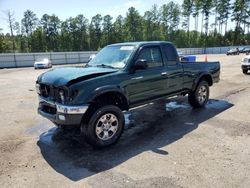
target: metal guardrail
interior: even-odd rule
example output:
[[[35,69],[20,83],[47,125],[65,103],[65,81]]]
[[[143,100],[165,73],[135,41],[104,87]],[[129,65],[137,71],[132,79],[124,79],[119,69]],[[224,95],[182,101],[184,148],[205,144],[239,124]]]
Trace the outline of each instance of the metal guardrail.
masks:
[[[183,55],[190,55],[207,54],[226,54],[226,52],[233,48],[237,48],[250,47],[250,46],[229,46],[225,47],[216,47],[200,48],[178,48],[180,49],[177,49],[181,51]]]
[[[0,54],[0,68],[5,68],[26,67],[32,67],[36,59],[41,58],[49,58],[51,61],[53,65],[68,64],[87,63],[88,60],[90,56],[91,55],[97,53],[94,51],[87,51],[85,52],[57,52],[35,53],[12,53]],[[229,49],[239,47],[237,48],[246,47],[250,47],[248,46],[229,46],[225,47],[220,47],[198,48],[179,48],[183,55],[188,55],[209,54],[225,54]]]

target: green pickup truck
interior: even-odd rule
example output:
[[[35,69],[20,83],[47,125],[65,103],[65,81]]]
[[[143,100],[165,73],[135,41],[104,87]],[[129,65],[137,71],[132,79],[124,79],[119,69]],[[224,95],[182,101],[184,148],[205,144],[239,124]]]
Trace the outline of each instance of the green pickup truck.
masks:
[[[103,147],[111,145],[118,141],[124,129],[124,117],[123,112],[135,107],[145,104],[157,99],[189,94],[188,95],[189,104],[196,108],[205,106],[209,98],[209,87],[219,81],[220,71],[220,62],[180,62],[176,49],[172,43],[168,42],[135,42],[133,43],[123,43],[110,45],[104,48],[84,67],[66,67],[53,69],[39,76],[36,83],[36,87],[39,98],[39,102],[38,113],[44,117],[49,119],[56,125],[66,130],[73,128],[79,130],[85,138],[88,143],[96,147]]]

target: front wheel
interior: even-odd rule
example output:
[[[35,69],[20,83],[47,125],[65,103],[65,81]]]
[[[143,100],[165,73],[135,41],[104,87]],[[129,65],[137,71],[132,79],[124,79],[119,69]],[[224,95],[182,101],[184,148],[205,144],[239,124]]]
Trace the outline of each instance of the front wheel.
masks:
[[[91,145],[99,148],[109,146],[115,144],[119,139],[123,131],[124,127],[124,116],[121,110],[121,109],[116,106],[110,105],[106,106],[104,106],[98,109],[93,113],[92,114],[88,122],[83,122],[82,129],[83,133],[85,136],[87,142]]]
[[[205,81],[201,81],[196,88],[195,91],[190,92],[192,93],[189,93],[188,97],[190,105],[196,108],[204,107],[208,101],[209,97],[209,86],[207,82]]]
[[[242,70],[243,74],[247,74],[248,72],[248,70],[244,69]]]

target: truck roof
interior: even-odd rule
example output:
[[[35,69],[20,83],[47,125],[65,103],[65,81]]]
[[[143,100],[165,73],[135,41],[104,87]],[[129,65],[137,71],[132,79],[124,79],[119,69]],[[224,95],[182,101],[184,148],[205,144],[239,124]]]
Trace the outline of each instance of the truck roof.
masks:
[[[138,46],[136,47],[142,46],[148,44],[172,44],[171,42],[165,41],[140,41],[138,42],[131,42],[119,43],[108,45],[111,46],[116,46],[125,45],[129,45]]]

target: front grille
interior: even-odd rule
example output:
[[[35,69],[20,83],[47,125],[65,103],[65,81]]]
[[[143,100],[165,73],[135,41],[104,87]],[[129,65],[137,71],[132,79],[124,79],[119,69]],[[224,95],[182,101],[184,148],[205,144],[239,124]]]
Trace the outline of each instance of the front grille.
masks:
[[[53,95],[52,91],[53,93],[53,88],[50,86],[44,84],[40,84],[40,95],[43,97],[47,98],[48,97],[52,97]]]
[[[61,103],[61,99],[59,93],[59,91],[60,89],[56,87],[44,84],[40,84],[39,91],[40,89],[40,96],[44,97],[45,98],[50,98],[50,100],[60,103]]]

